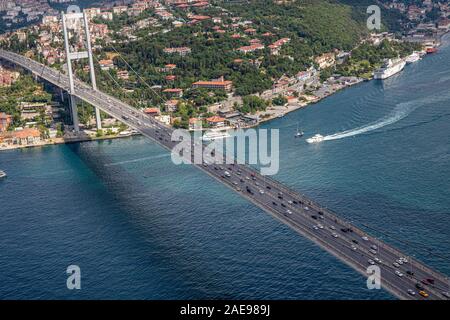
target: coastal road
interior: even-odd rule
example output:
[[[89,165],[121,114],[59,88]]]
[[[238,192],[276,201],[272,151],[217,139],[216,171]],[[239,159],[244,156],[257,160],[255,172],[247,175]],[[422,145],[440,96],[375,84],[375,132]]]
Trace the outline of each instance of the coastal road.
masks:
[[[256,169],[235,162],[228,164],[215,164],[207,159],[195,166],[233,190],[327,251],[362,274],[367,276],[367,266],[376,265],[380,267],[382,287],[401,299],[422,300],[431,299],[435,300],[450,299],[447,294],[450,290],[448,277],[428,267],[415,258],[412,258],[377,238],[373,237],[342,219],[336,214],[314,202],[298,192],[270,178],[261,175]],[[95,91],[86,84],[77,80],[75,84],[75,96],[89,103],[132,127],[170,151],[178,142],[172,140],[173,129],[158,122],[117,99],[99,91]],[[27,69],[35,75],[67,91],[69,86],[67,76],[25,57],[0,49],[0,58]],[[193,145],[200,144],[203,148],[194,148],[196,153],[203,153],[205,146],[200,142],[193,141]],[[419,294],[418,285],[430,296],[426,298]],[[366,286],[365,278],[361,278],[361,286]],[[193,153],[191,159],[197,155]]]

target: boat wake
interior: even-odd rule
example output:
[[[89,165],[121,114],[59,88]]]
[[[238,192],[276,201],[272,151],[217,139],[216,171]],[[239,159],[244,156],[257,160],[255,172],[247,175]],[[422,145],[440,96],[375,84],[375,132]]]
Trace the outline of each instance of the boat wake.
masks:
[[[341,139],[358,135],[379,129],[386,126],[393,124],[403,119],[416,109],[420,104],[410,102],[399,104],[389,115],[375,122],[370,123],[366,125],[352,129],[325,136],[322,141],[328,141]]]

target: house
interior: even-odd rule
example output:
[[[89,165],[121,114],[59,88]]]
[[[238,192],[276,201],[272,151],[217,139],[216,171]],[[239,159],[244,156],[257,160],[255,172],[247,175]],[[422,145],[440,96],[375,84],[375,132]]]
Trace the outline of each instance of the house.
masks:
[[[53,115],[53,109],[51,105],[44,103],[35,103],[21,102],[20,106],[21,112],[21,119],[26,120],[32,120],[39,116],[43,114],[45,116],[51,119]]]
[[[0,132],[4,132],[7,131],[9,126],[12,122],[12,116],[7,114],[3,112],[0,112]]]
[[[189,130],[194,130],[202,126],[202,120],[199,118],[190,118],[189,121]]]
[[[258,44],[254,44],[247,46],[243,46],[237,49],[239,51],[246,54],[247,53],[253,52],[255,51],[264,49],[266,47],[262,44],[260,43]]]
[[[249,28],[243,31],[246,33],[252,35],[256,35],[257,30],[253,28]]]
[[[103,60],[100,60],[99,62],[100,66],[103,71],[107,71],[114,68],[114,65],[113,60],[107,59]]]
[[[160,122],[166,125],[170,125],[171,123],[171,116],[169,115],[158,115],[160,116],[155,116],[155,119]]]
[[[333,66],[335,63],[335,54],[333,53],[325,53],[315,58],[315,60],[314,60],[318,65],[320,69],[324,69]]]
[[[128,11],[128,7],[126,6],[115,6],[117,7],[113,7],[113,13],[119,15],[123,13],[126,13]]]
[[[175,96],[179,98],[181,98],[183,94],[183,89],[177,88],[168,88],[163,90],[163,93],[169,94],[171,96]]]
[[[158,108],[148,108],[144,110],[144,113],[152,117],[155,117],[160,115],[160,109]]]
[[[163,49],[164,53],[169,54],[173,54],[175,53],[180,55],[181,56],[185,56],[190,53],[191,53],[191,49],[188,47],[177,47],[173,48],[165,48]]]
[[[175,99],[170,100],[166,101],[165,106],[165,111],[168,112],[176,112],[178,107],[179,100]]]
[[[12,134],[12,138],[13,144],[22,145],[30,145],[35,144],[40,142],[40,135],[41,137],[40,131],[34,128],[27,128],[18,131],[14,131]]]
[[[124,80],[128,80],[129,78],[129,74],[127,70],[120,70],[122,71],[118,71],[117,74],[118,78]]]
[[[216,128],[224,127],[225,125],[225,118],[224,118],[217,116],[213,116],[208,118],[207,117],[206,122],[207,122],[209,126]]]
[[[217,80],[219,81],[198,81],[192,84],[193,89],[194,88],[198,88],[217,89],[221,89],[229,92],[230,91],[232,90],[232,81],[226,81],[222,79]]]

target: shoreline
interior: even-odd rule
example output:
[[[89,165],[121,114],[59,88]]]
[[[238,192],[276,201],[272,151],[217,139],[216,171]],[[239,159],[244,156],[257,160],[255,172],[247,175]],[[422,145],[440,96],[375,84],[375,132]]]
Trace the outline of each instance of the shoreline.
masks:
[[[99,137],[87,137],[69,138],[63,139],[65,138],[59,138],[51,139],[48,141],[44,141],[36,144],[24,145],[14,145],[6,147],[0,147],[0,152],[6,151],[25,149],[42,147],[58,145],[69,144],[89,142],[99,141],[112,140],[127,138],[140,135],[142,135],[138,133],[133,133],[125,135],[115,135]]]

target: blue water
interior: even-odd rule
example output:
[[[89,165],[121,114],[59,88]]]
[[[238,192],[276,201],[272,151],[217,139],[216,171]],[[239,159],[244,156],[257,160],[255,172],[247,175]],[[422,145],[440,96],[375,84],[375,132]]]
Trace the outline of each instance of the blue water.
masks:
[[[214,180],[191,166],[174,166],[167,152],[143,137],[1,152],[0,167],[10,175],[0,185],[0,299],[95,299],[191,299],[214,298],[250,299],[393,299],[391,295],[382,290],[367,290],[364,278],[350,268]],[[276,178],[308,195],[362,227],[390,242],[450,276],[449,252],[450,240],[450,49],[447,40],[440,52],[406,68],[404,72],[386,81],[364,83],[338,93],[317,104],[262,125],[266,128],[281,128],[281,168]],[[71,291],[66,288],[66,267],[73,263],[81,267],[82,289]],[[320,133],[333,139],[318,145],[309,145],[303,140],[293,138],[298,121],[307,137]]]

